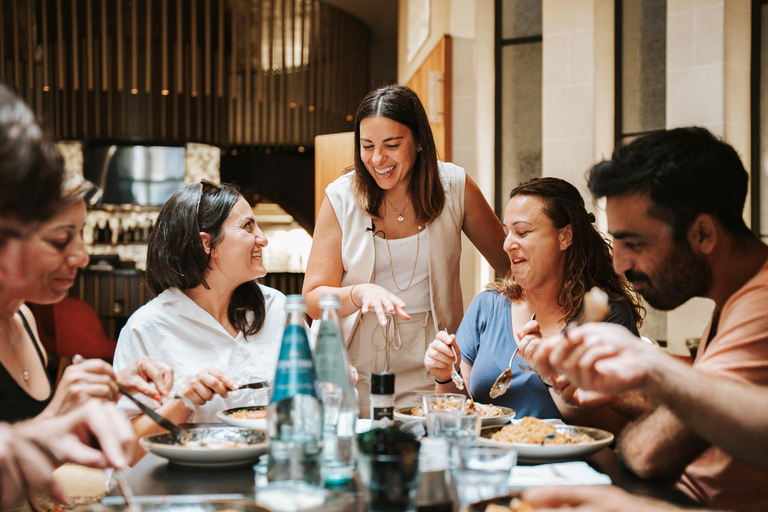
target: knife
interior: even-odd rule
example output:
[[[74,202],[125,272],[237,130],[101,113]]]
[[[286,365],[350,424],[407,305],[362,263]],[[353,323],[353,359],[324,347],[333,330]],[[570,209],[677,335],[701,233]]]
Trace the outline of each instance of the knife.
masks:
[[[260,381],[256,382],[239,385],[239,389],[237,390],[244,389],[255,389],[266,388],[271,387],[271,382],[267,381]]]
[[[161,426],[173,434],[177,437],[182,436],[186,431],[174,423],[159,414],[126,391],[122,386],[118,385],[119,392],[121,393],[138,406],[140,410]]]

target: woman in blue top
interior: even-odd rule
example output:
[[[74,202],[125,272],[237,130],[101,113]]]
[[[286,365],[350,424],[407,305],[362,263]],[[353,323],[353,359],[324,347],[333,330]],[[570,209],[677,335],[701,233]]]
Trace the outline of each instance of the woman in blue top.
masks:
[[[594,216],[585,210],[583,198],[575,187],[564,180],[549,177],[536,179],[520,185],[512,191],[504,215],[505,240],[503,247],[510,260],[511,270],[503,281],[490,284],[470,305],[455,335],[439,332],[425,355],[425,366],[437,382],[437,392],[459,392],[451,380],[451,367],[454,363],[453,347],[460,361],[460,370],[475,400],[481,403],[492,403],[516,409],[518,418],[526,415],[544,418],[560,418],[570,423],[587,424],[617,430],[626,422],[618,412],[632,405],[632,396],[622,397],[605,407],[603,402],[581,403],[579,409],[572,408],[534,373],[521,371],[518,365],[524,362],[517,353],[511,365],[513,379],[508,391],[495,399],[490,398],[489,391],[496,379],[507,367],[520,339],[525,335],[550,336],[560,332],[581,310],[585,293],[595,286],[609,293],[611,311],[606,321],[621,324],[636,333],[644,310],[628,282],[613,270],[610,246],[593,225]]]

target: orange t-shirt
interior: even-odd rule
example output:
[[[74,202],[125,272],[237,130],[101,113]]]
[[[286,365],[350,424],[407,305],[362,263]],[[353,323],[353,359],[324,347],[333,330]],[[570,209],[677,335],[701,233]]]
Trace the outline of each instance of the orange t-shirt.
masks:
[[[708,343],[702,342],[694,367],[700,371],[723,377],[768,387],[768,261],[759,272],[727,300],[721,312],[716,335]],[[677,484],[678,488],[697,501],[713,507],[739,511],[768,511],[768,473],[762,472],[738,461],[718,448],[711,446],[686,468]],[[711,325],[707,329],[702,339],[707,340]],[[768,404],[755,404],[755,407],[768,407]]]

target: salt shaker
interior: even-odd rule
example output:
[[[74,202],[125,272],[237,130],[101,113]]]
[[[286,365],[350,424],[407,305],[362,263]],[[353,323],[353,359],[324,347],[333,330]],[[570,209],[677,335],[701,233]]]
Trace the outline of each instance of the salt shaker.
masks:
[[[381,372],[371,374],[371,393],[370,397],[371,413],[372,427],[383,427],[393,423],[394,419],[394,392],[395,374],[387,372]]]

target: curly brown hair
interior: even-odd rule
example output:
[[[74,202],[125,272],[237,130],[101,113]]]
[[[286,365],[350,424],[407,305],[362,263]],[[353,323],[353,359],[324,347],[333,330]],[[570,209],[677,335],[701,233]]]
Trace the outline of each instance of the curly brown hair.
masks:
[[[632,306],[634,320],[638,328],[641,326],[645,310],[637,294],[626,279],[615,272],[612,263],[612,244],[593,226],[594,216],[586,211],[583,198],[575,187],[562,179],[551,177],[534,179],[519,185],[510,193],[510,199],[519,196],[533,196],[541,199],[544,205],[543,211],[557,230],[570,224],[572,229],[572,243],[565,251],[564,276],[557,303],[565,310],[564,322],[570,322],[580,311],[585,293],[596,286],[604,290],[609,296],[611,301],[627,300]],[[513,301],[522,297],[523,289],[509,273],[504,279],[487,285],[486,289],[501,293]]]

